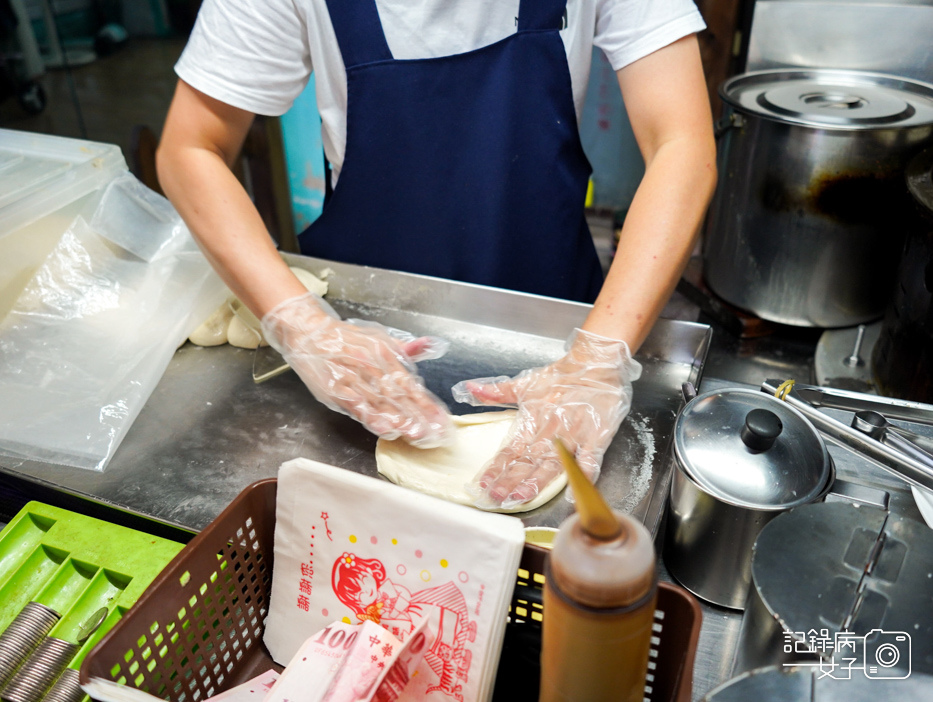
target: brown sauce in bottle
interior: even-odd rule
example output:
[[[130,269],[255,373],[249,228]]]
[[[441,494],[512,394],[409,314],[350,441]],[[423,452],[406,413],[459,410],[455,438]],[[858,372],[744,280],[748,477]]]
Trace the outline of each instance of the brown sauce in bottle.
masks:
[[[563,523],[554,544],[545,581],[540,702],[609,702],[639,702],[643,699],[657,592],[654,548],[650,535],[643,525],[624,514],[615,513],[621,530],[613,539],[595,538],[585,530],[579,515],[574,515]]]

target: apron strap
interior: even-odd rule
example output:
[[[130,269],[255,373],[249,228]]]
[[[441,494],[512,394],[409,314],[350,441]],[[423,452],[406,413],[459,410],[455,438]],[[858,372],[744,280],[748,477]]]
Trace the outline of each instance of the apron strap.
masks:
[[[518,31],[536,31],[559,30],[563,28],[566,8],[566,0],[520,0],[518,23]]]
[[[386,41],[376,5],[375,0],[326,0],[327,7],[346,69],[369,63],[392,60],[393,57]]]

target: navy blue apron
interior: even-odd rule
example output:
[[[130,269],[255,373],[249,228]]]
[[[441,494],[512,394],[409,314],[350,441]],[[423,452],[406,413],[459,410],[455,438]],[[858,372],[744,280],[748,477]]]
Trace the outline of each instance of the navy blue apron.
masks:
[[[300,237],[302,253],[333,260],[398,270],[592,303],[602,283],[602,271],[584,216],[585,193],[591,169],[580,144],[566,53],[559,33],[567,0],[521,0],[516,33],[491,45],[462,54],[428,59],[395,60],[389,50],[374,0],[326,0],[347,73],[348,93],[346,153],[339,179],[320,216]]]

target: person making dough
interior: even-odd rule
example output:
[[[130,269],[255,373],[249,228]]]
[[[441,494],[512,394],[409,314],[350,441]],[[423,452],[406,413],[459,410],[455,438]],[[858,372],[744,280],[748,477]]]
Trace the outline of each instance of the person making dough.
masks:
[[[631,358],[650,330],[682,272],[716,181],[711,115],[695,34],[705,26],[692,0],[239,0],[205,0],[187,47],[177,65],[178,83],[157,155],[160,184],[229,288],[262,322],[264,332],[320,402],[354,417],[382,438],[403,438],[419,448],[442,445],[452,428],[445,408],[424,386],[413,363],[432,354],[430,340],[398,341],[377,325],[358,325],[340,320],[323,300],[307,292],[279,255],[251,201],[230,170],[255,114],[284,114],[314,71],[331,189],[322,214],[300,238],[303,254],[459,280],[594,303],[582,327],[571,334],[565,356],[548,366],[525,371],[514,378],[458,382],[454,398],[478,405],[518,407],[511,438],[473,483],[478,506],[507,507],[529,501],[562,471],[551,440],[557,435],[572,446],[582,466],[594,481],[608,446],[629,409],[640,365]],[[594,44],[605,52],[616,73],[646,169],[624,224],[614,261],[604,281],[582,209],[590,170],[577,132]]]

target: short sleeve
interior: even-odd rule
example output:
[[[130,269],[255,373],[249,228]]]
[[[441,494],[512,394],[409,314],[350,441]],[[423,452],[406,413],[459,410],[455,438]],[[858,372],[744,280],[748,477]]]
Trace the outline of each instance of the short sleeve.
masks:
[[[176,74],[192,87],[220,101],[257,114],[277,116],[287,111],[306,85],[312,69],[305,18],[294,0],[204,0],[185,50],[175,67]]]
[[[686,36],[703,30],[706,26],[693,0],[599,0],[597,11],[597,22],[594,44],[603,50],[613,69],[617,70]]]

